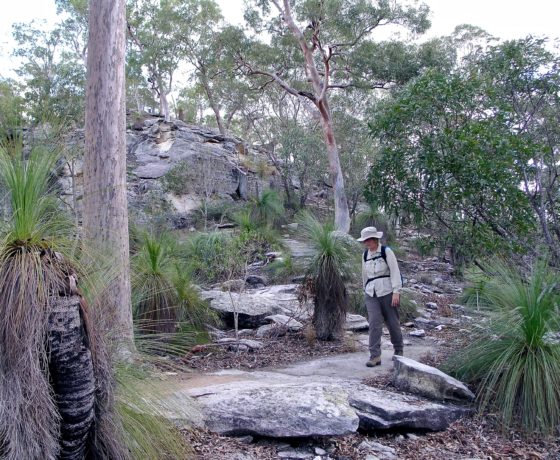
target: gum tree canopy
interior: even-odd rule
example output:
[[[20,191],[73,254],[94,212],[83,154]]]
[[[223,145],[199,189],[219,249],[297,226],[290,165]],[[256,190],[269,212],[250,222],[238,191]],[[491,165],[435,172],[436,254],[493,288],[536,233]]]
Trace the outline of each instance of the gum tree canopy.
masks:
[[[417,73],[420,61],[417,47],[394,41],[376,42],[373,36],[374,31],[380,27],[389,24],[400,25],[415,33],[423,33],[429,26],[427,6],[403,6],[394,1],[382,0],[375,2],[367,0],[252,0],[247,2],[245,17],[255,35],[265,32],[270,38],[269,42],[254,40],[239,57],[240,68],[256,80],[259,87],[263,89],[272,84],[277,85],[292,96],[305,99],[314,107],[320,121],[328,156],[329,171],[334,192],[336,228],[345,232],[349,230],[350,218],[329,96],[332,91],[359,89],[368,90],[388,87],[392,84],[406,81]]]

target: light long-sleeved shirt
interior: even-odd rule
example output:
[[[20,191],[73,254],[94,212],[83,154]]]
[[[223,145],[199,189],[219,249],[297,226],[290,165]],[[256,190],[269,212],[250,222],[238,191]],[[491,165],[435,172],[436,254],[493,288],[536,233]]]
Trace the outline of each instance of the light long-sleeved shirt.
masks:
[[[402,281],[400,271],[396,257],[394,253],[390,248],[386,247],[386,262],[381,256],[381,243],[375,252],[368,251],[366,258],[366,262],[362,261],[362,274],[365,293],[371,296],[381,297],[393,293],[399,293],[402,288]],[[368,279],[372,279],[377,278],[372,281],[368,283]]]

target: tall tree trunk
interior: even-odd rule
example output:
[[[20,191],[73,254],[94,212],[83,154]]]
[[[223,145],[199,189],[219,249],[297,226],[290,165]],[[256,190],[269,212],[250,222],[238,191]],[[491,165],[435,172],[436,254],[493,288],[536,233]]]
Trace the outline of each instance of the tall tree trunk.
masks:
[[[126,348],[133,351],[133,331],[131,299],[126,174],[125,57],[125,0],[96,0],[90,2],[85,126],[84,191],[84,207],[83,228],[86,239],[93,246],[111,256],[115,274],[106,301],[111,304],[116,326]]]
[[[324,99],[317,104],[320,113],[322,126],[327,150],[329,165],[329,171],[334,193],[335,219],[335,226],[336,230],[348,233],[350,229],[350,215],[344,185],[344,179],[341,168],[338,148],[335,137],[330,111],[326,99]]]
[[[221,134],[225,136],[226,135],[226,131],[218,105],[215,100],[214,94],[207,77],[205,71],[201,71],[201,81],[203,85],[210,106],[214,114],[218,128]]]

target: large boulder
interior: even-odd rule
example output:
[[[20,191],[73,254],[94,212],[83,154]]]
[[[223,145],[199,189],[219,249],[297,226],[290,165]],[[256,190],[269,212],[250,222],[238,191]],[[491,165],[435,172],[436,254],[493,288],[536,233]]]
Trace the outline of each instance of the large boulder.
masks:
[[[316,382],[307,383],[293,382],[274,384],[266,381],[256,382],[243,381],[209,388],[200,388],[190,393],[201,403],[207,426],[210,430],[223,435],[256,435],[281,438],[343,435],[355,432],[358,428],[359,420],[357,414],[349,405],[346,391],[342,388],[332,385]]]
[[[409,358],[398,356],[394,356],[394,363],[395,369],[393,383],[396,388],[437,400],[466,401],[472,401],[476,396],[463,383],[435,368],[418,362]]]
[[[360,428],[365,431],[372,431],[388,429],[410,429],[436,431],[444,430],[453,422],[469,412],[467,408],[451,405],[445,405],[424,400],[414,396],[397,393],[361,385],[354,392],[350,393],[349,401],[351,406],[355,408],[360,419]]]
[[[301,309],[296,293],[297,285],[277,285],[268,287],[241,292],[226,292],[218,290],[201,291],[202,299],[210,300],[210,307],[217,311],[229,327],[233,327],[234,321],[234,314],[238,313],[240,328],[255,328],[270,322],[267,318],[273,315],[284,314],[292,317],[298,313]]]

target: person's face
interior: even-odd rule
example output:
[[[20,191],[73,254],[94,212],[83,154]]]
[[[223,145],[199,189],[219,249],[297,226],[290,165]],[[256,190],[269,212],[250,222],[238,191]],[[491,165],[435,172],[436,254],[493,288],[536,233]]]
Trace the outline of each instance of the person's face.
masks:
[[[364,246],[371,251],[376,251],[378,247],[379,243],[379,240],[375,238],[370,238],[364,241]]]

